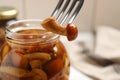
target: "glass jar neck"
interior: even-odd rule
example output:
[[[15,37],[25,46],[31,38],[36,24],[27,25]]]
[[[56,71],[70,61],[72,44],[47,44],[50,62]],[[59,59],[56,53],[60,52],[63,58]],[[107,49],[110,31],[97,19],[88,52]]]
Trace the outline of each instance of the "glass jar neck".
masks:
[[[45,29],[41,28],[40,24],[39,25],[39,27],[36,25],[33,26],[33,24],[37,24],[31,21],[25,21],[27,22],[23,21],[25,22],[16,22],[8,26],[6,30],[6,37],[7,41],[11,42],[14,43],[12,42],[19,44],[29,44],[27,45],[34,43],[41,42],[39,43],[44,44],[54,42],[58,40],[59,39],[59,35],[55,34],[51,32],[46,31]],[[40,23],[40,21],[38,21],[39,23]]]

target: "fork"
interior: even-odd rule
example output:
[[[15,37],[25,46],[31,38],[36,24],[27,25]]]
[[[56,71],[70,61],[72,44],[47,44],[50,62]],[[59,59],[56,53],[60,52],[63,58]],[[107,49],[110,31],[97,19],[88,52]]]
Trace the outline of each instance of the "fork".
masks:
[[[59,1],[56,7],[52,13],[51,16],[57,17],[56,18],[56,19],[60,24],[71,23],[72,23],[78,14],[82,6],[83,6],[84,0],[59,0]]]

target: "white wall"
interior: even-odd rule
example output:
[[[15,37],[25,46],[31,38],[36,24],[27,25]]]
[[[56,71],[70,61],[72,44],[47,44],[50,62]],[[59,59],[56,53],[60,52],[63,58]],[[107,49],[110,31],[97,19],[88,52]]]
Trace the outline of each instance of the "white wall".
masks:
[[[95,18],[96,16],[95,21],[95,26],[104,25],[112,26],[120,28],[120,0],[97,0],[97,1],[96,5],[97,3],[96,8],[96,15]]]
[[[76,18],[74,22],[79,28],[79,30],[92,30],[94,26],[95,27],[99,25],[108,25],[118,27],[120,26],[120,9],[119,11],[120,7],[120,0],[85,0],[84,4],[80,12]],[[6,5],[13,6],[19,9],[19,13],[18,18],[19,19],[34,18],[41,19],[45,18],[49,16],[50,16],[57,3],[60,0],[0,0],[0,6],[4,6]]]
[[[19,19],[32,18],[42,19],[50,16],[56,5],[59,0],[8,0],[10,1],[6,0],[0,0],[0,5],[9,5],[14,6],[18,8],[20,12],[19,13]],[[93,20],[92,22],[93,13],[94,5],[94,0],[85,0],[84,6],[83,7],[79,14],[75,20],[75,24],[79,27],[80,30],[91,30]]]
[[[42,19],[50,16],[52,12],[58,1],[59,0],[26,0],[24,1],[26,5],[25,7],[26,13],[25,19],[26,18],[33,18]]]

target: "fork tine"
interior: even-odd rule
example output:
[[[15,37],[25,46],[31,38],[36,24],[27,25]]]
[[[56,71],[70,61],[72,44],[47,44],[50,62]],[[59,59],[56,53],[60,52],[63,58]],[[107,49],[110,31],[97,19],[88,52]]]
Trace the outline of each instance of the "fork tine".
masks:
[[[68,17],[75,5],[78,0],[73,0],[73,2],[70,7],[68,11],[64,17],[61,21],[60,23],[63,24],[64,22]]]
[[[71,0],[67,0],[63,8],[59,14],[59,16],[57,18],[58,22],[60,18],[64,13]]]
[[[65,0],[59,0],[59,2],[58,3],[51,16],[55,16],[58,12],[60,8],[64,1]]]
[[[75,18],[79,12],[82,6],[83,6],[84,0],[78,0],[80,1],[76,9],[70,18],[69,23],[72,23]]]
[[[72,22],[75,18],[79,12],[84,2],[84,0],[71,0],[66,0],[65,4],[64,3],[65,0],[59,0],[59,1],[51,16],[52,16],[56,17],[57,21],[61,24],[64,25],[62,24],[68,23],[72,23]],[[71,5],[70,3],[72,1]],[[78,5],[77,3],[78,1]],[[67,9],[68,7],[68,11]]]

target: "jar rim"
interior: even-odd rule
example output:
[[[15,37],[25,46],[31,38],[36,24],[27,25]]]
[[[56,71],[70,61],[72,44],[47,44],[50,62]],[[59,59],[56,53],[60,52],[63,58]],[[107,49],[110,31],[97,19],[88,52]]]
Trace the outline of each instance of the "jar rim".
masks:
[[[6,38],[9,39],[15,40],[24,43],[22,42],[28,43],[33,42],[46,40],[46,42],[50,42],[55,40],[59,38],[59,35],[48,31],[40,25],[40,21],[41,23],[42,19],[25,19],[23,20],[19,20],[14,22],[10,24],[6,27]],[[42,30],[40,29],[46,30],[46,32],[42,34],[25,34],[17,33],[17,31],[22,30],[26,29],[24,30],[29,29],[33,29]],[[34,39],[30,38],[32,39],[25,39],[21,38],[24,36],[33,36],[37,37]],[[47,38],[48,37],[44,35],[53,35],[51,37]],[[33,23],[34,24],[36,24],[37,22],[37,26],[34,27]],[[31,27],[31,23],[32,25],[33,27]],[[40,38],[41,35],[42,38]]]

